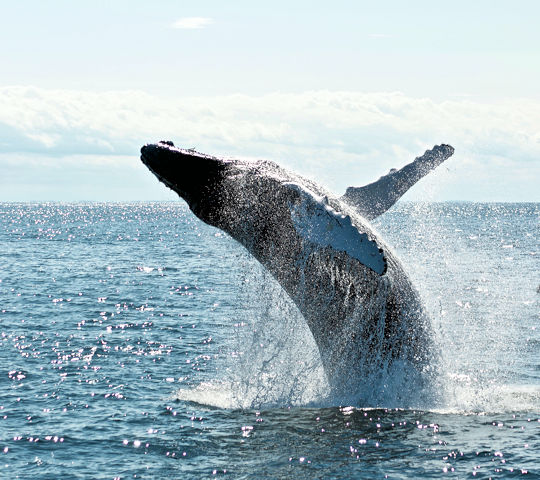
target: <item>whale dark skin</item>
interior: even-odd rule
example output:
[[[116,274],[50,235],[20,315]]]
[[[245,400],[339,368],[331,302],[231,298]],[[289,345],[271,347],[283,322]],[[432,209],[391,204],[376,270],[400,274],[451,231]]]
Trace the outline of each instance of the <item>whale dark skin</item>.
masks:
[[[436,146],[399,171],[393,171],[367,187],[349,188],[343,197],[335,197],[315,183],[268,161],[251,161],[220,158],[176,147],[169,140],[142,146],[141,159],[157,178],[186,201],[195,215],[203,221],[224,231],[244,246],[277,280],[299,309],[313,334],[330,387],[334,393],[343,395],[355,390],[362,377],[375,375],[398,362],[405,362],[418,373],[428,368],[433,353],[431,327],[418,295],[397,257],[367,221],[385,212],[413,184],[453,154],[453,148],[448,145]]]

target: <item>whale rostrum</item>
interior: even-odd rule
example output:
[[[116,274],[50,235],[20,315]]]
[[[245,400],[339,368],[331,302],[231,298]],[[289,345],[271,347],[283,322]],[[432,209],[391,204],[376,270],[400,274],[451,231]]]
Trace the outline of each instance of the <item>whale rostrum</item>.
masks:
[[[430,325],[418,295],[397,257],[370,225],[369,221],[385,212],[417,181],[453,154],[453,148],[448,145],[436,146],[400,170],[394,170],[374,183],[358,188],[349,187],[342,197],[334,196],[312,181],[285,169],[270,161],[252,161],[222,158],[202,154],[193,150],[176,148],[170,140],[142,146],[141,159],[160,181],[180,195],[201,220],[224,231],[244,246],[277,280],[299,309],[313,334],[330,387],[338,395],[355,390],[362,377],[375,375],[397,362],[406,362],[419,372],[428,367],[432,349]]]

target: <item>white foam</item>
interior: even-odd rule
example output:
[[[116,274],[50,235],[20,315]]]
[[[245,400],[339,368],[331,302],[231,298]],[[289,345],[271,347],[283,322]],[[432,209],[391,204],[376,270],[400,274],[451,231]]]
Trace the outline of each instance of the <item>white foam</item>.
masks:
[[[221,382],[204,382],[192,388],[183,388],[178,390],[172,395],[172,399],[177,400],[191,402],[207,406],[225,409],[240,408],[245,406],[239,405],[235,394],[234,393],[235,389],[233,383]]]

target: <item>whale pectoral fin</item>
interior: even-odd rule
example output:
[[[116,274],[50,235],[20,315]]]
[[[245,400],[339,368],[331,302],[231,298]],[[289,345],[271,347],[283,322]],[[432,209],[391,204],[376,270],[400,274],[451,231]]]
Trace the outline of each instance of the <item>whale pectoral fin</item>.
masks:
[[[423,155],[399,170],[393,170],[375,182],[361,187],[348,187],[342,199],[356,208],[359,213],[369,220],[373,219],[384,213],[397,202],[402,195],[418,181],[450,157],[454,152],[454,148],[449,145],[443,144],[426,151]]]
[[[329,249],[343,253],[356,260],[379,275],[384,275],[387,270],[387,263],[384,253],[375,240],[370,239],[367,234],[359,231],[357,227],[353,225],[351,217],[337,212],[328,203],[328,199],[324,197],[318,197],[312,192],[295,183],[288,183],[289,188],[296,194],[296,199],[289,204],[291,219],[297,234],[306,244],[316,249]]]

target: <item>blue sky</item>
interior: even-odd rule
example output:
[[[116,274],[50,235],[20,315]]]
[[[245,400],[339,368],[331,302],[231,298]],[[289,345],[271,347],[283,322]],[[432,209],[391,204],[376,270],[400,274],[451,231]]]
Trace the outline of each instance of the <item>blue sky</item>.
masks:
[[[348,186],[369,183],[393,167],[400,167],[437,143],[451,143],[457,151],[447,165],[418,184],[405,198],[427,200],[540,201],[540,31],[537,27],[540,3],[535,1],[409,1],[266,2],[170,1],[19,1],[2,5],[0,85],[0,200],[140,200],[176,198],[147,173],[137,158],[141,144],[167,138],[179,145],[218,155],[267,158],[306,174],[340,194]]]

